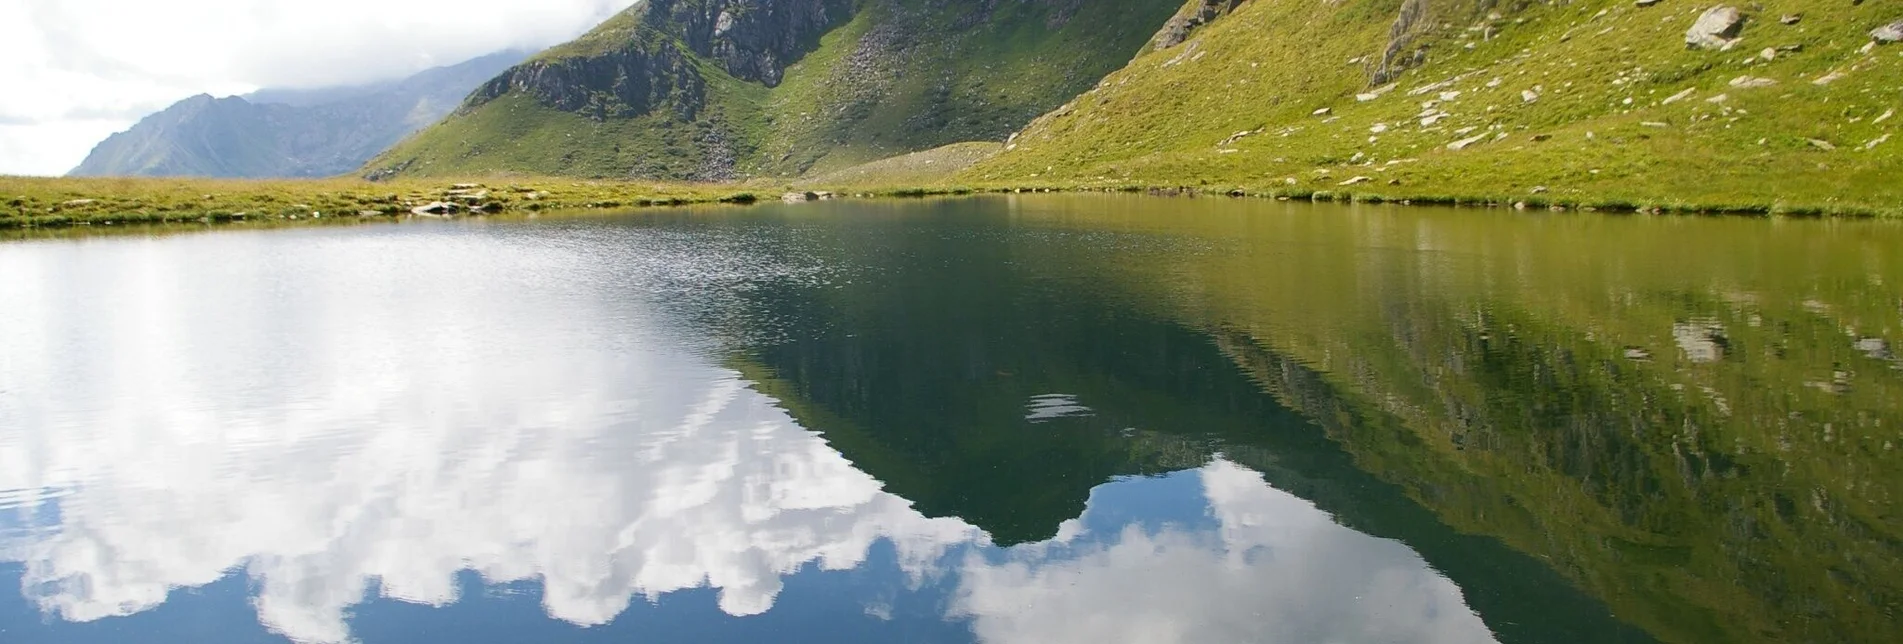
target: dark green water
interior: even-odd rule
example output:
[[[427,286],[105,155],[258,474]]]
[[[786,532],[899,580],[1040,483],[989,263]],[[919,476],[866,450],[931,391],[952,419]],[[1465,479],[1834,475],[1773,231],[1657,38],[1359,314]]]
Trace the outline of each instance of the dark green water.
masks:
[[[1891,642],[1903,628],[1903,360],[1903,226],[1868,222],[1565,216],[1215,200],[1046,197],[830,203],[553,218],[0,243],[0,581],[0,642],[510,642],[729,641],[892,642]]]

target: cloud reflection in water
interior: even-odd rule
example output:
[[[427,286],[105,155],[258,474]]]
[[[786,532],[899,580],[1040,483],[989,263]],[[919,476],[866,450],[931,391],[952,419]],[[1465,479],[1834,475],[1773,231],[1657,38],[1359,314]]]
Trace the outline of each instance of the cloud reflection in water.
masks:
[[[1168,501],[1207,509],[1203,522],[1099,525],[1100,499],[1049,542],[998,550],[980,529],[957,518],[925,518],[730,371],[681,346],[677,329],[637,298],[614,296],[592,247],[401,233],[351,235],[226,235],[12,248],[0,260],[0,300],[21,303],[0,318],[0,534],[0,558],[24,564],[21,593],[58,620],[85,622],[155,610],[177,589],[204,587],[237,572],[249,578],[260,623],[298,642],[351,642],[348,614],[374,590],[384,598],[439,607],[459,600],[458,572],[472,569],[490,583],[540,582],[547,616],[580,625],[609,624],[633,602],[687,589],[713,588],[726,615],[749,616],[772,610],[786,578],[805,569],[854,570],[882,540],[891,543],[909,588],[950,588],[945,619],[968,620],[977,639],[996,642],[1117,641],[1483,641],[1491,638],[1455,588],[1404,546],[1348,531],[1311,504],[1270,487],[1257,474],[1220,459],[1193,473],[1200,495]],[[1138,479],[1107,484],[1099,493],[1152,483]],[[288,277],[320,269],[327,279],[293,282]]]

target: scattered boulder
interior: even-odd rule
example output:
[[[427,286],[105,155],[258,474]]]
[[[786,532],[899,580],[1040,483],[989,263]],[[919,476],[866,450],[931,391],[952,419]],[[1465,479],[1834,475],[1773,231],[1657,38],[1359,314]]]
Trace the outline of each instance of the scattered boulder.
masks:
[[[1540,94],[1533,90],[1529,89],[1521,91],[1521,96],[1524,103],[1534,103],[1540,98]]]
[[[1728,83],[1733,88],[1747,89],[1762,88],[1776,85],[1777,81],[1773,79],[1758,77],[1754,77],[1746,75],[1735,78]]]
[[[1902,19],[1877,28],[1870,32],[1872,39],[1879,43],[1895,43],[1903,40],[1903,20]]]
[[[1727,49],[1738,37],[1744,25],[1745,16],[1738,8],[1730,6],[1716,6],[1703,13],[1686,33],[1686,42],[1689,49]]]
[[[1889,343],[1881,338],[1860,338],[1854,345],[1857,350],[1874,359],[1887,360],[1894,357],[1890,350]]]
[[[1373,178],[1365,176],[1357,176],[1341,182],[1337,185],[1344,186],[1349,186],[1362,184],[1371,182]]]
[[[1722,360],[1730,344],[1723,325],[1714,320],[1694,320],[1673,325],[1672,332],[1674,339],[1689,361],[1695,363],[1712,363]]]
[[[62,207],[80,207],[92,205],[98,202],[93,199],[75,199],[61,203]]]
[[[1388,84],[1356,95],[1357,102],[1366,102],[1375,100],[1396,88],[1399,83],[1390,83]]]
[[[1780,23],[1788,26],[1797,24],[1803,20],[1803,14],[1799,13],[1781,15],[1779,19]]]
[[[1836,150],[1836,146],[1827,141],[1811,138],[1813,139],[1807,139],[1807,142],[1814,147],[1827,151],[1831,151]]]
[[[1327,107],[1323,107],[1316,110],[1310,115],[1315,116],[1326,116],[1332,114],[1332,109]]]
[[[794,203],[803,203],[808,201],[806,194],[798,192],[789,192],[782,195],[782,202],[791,204]]]
[[[485,201],[489,198],[490,194],[489,190],[453,190],[446,196],[452,201],[457,201],[473,205],[481,203]]]
[[[1455,151],[1459,151],[1480,142],[1489,136],[1485,133],[1452,142],[1446,146],[1448,150]]]
[[[456,204],[447,202],[437,201],[412,208],[411,213],[416,215],[427,216],[444,216],[453,214],[458,211],[461,207]]]
[[[1660,0],[1635,0],[1635,5],[1639,7],[1649,7],[1658,4]]]
[[[471,183],[460,183],[451,185],[451,190],[472,190],[479,189],[483,187],[481,184]]]

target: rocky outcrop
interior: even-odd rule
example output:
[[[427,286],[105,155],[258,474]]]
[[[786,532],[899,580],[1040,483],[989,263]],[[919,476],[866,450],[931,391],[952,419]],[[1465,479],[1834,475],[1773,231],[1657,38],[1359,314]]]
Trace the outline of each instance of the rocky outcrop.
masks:
[[[695,70],[688,57],[674,47],[664,45],[652,46],[637,42],[617,50],[597,56],[532,61],[508,70],[485,84],[469,97],[464,110],[477,107],[510,93],[530,95],[543,104],[560,110],[588,114],[596,118],[636,116],[669,104],[684,118],[693,118],[705,101],[706,82]]]
[[[469,98],[464,108],[476,107],[514,91],[529,95],[552,108],[604,118],[635,116],[668,106],[683,119],[693,120],[705,103],[706,83],[689,58],[695,55],[715,62],[735,78],[775,86],[782,80],[786,66],[817,45],[820,36],[850,17],[853,6],[850,0],[648,0],[632,7],[589,37],[617,41],[597,50],[557,51],[514,68],[494,79]]]
[[[1431,22],[1428,18],[1430,0],[1405,0],[1395,20],[1390,27],[1389,42],[1382,52],[1380,61],[1370,77],[1370,86],[1386,85],[1405,70],[1418,66],[1425,60],[1425,50],[1413,48],[1413,44],[1420,34],[1427,29]]]
[[[851,16],[854,6],[852,0],[648,0],[647,24],[665,33],[681,38],[695,53],[719,62],[726,71],[737,78],[776,87],[782,78],[786,66],[817,46],[819,37]]]
[[[1188,4],[1158,31],[1151,41],[1150,50],[1160,50],[1173,47],[1186,41],[1191,33],[1198,28],[1211,22],[1235,9],[1244,0],[1190,0]]]

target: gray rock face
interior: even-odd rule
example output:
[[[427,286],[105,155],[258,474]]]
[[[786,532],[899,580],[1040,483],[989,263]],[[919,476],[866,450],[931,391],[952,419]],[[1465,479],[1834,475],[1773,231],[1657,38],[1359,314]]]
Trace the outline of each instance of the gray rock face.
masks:
[[[679,35],[693,52],[720,62],[728,72],[738,78],[777,87],[782,78],[785,66],[816,46],[821,35],[851,17],[855,4],[850,0],[645,0],[648,7],[645,22],[663,33]]]
[[[1729,6],[1718,6],[1710,9],[1703,13],[1686,33],[1686,42],[1689,49],[1722,49],[1738,37],[1745,23],[1745,16],[1739,9]]]
[[[694,69],[687,56],[672,47],[639,48],[629,47],[592,57],[578,57],[530,62],[513,68],[490,80],[469,97],[466,107],[481,105],[511,92],[521,92],[559,110],[582,113],[598,118],[632,116],[670,105],[684,118],[692,118],[703,102],[706,90],[705,81]]]
[[[1241,4],[1242,0],[1200,0],[1200,2],[1189,5],[1164,25],[1152,39],[1151,50],[1160,50],[1173,47],[1186,41],[1191,33],[1200,27],[1213,21]]]
[[[1427,50],[1414,47],[1416,40],[1435,22],[1429,18],[1430,6],[1429,0],[1405,0],[1390,28],[1388,43],[1383,50],[1380,62],[1371,75],[1370,84],[1378,86],[1390,83],[1404,71],[1425,64]]]
[[[470,96],[465,108],[479,106],[509,93],[522,92],[555,109],[587,114],[597,119],[641,115],[659,108],[671,108],[680,118],[692,120],[705,103],[706,83],[691,62],[689,53],[714,60],[736,78],[775,86],[782,80],[785,66],[816,46],[821,35],[852,16],[852,0],[644,0],[616,19],[632,24],[635,34],[607,50],[593,55],[538,59],[506,71]],[[674,43],[686,44],[687,52]]]
[[[1871,33],[1871,37],[1876,41],[1882,43],[1895,43],[1903,40],[1903,20],[1899,20],[1874,29]]]

